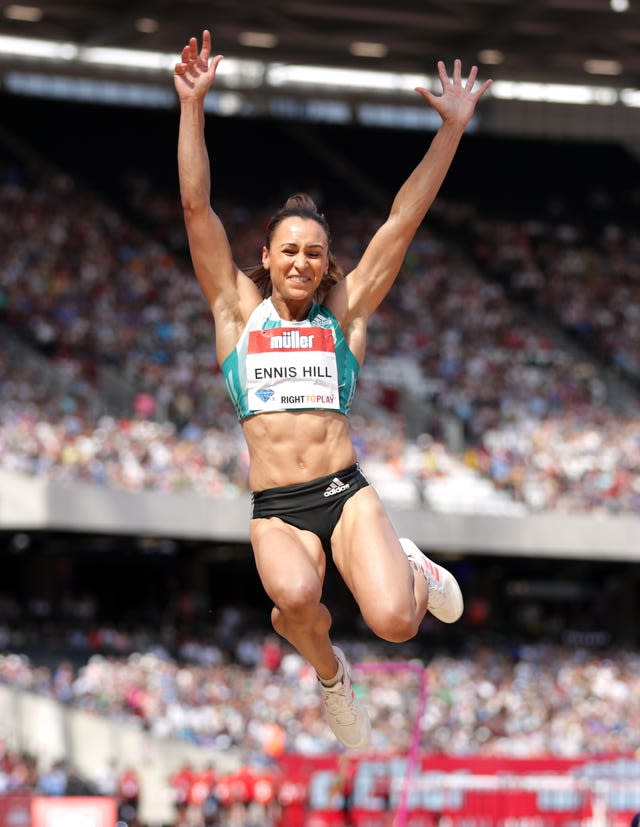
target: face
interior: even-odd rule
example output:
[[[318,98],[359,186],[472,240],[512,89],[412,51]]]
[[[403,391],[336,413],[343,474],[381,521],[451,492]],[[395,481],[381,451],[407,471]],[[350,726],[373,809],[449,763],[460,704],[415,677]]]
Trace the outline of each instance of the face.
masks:
[[[328,239],[322,226],[312,219],[296,217],[288,217],[281,222],[274,231],[269,248],[263,248],[262,262],[264,267],[270,271],[274,297],[279,296],[285,300],[297,301],[311,300],[328,268]]]

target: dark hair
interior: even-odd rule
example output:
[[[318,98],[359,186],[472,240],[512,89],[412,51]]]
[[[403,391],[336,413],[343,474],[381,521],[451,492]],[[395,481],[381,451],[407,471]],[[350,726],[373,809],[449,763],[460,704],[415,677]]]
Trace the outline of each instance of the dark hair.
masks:
[[[267,226],[265,240],[265,247],[269,248],[274,232],[283,220],[290,217],[298,217],[310,219],[316,221],[325,231],[329,247],[328,258],[328,268],[319,285],[315,295],[317,301],[322,302],[333,285],[344,278],[344,273],[331,251],[331,234],[329,225],[324,215],[320,213],[314,201],[308,194],[298,193],[288,198],[284,205],[272,216]],[[265,298],[271,295],[272,285],[270,274],[262,264],[246,269],[246,274],[257,286],[261,294]]]

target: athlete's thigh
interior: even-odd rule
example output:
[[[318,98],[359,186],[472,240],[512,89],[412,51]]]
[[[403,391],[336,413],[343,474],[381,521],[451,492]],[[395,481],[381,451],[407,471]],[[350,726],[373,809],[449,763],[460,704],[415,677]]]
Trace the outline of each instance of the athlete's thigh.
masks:
[[[299,529],[276,517],[254,519],[250,520],[250,536],[257,568],[262,583],[267,593],[275,602],[285,592],[302,589],[306,590],[322,588],[326,569],[326,557],[319,538],[311,532]]]
[[[333,559],[345,582],[353,594],[361,609],[380,600],[381,594],[399,601],[413,600],[412,578],[407,567],[407,561],[394,528],[376,491],[371,485],[361,489],[347,501],[332,537]]]

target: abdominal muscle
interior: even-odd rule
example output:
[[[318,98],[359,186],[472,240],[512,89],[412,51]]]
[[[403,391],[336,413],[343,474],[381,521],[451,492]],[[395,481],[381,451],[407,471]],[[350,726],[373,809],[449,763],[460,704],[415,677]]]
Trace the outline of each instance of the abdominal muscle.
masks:
[[[348,418],[341,414],[333,411],[283,411],[256,415],[244,421],[243,428],[249,451],[250,461],[249,486],[254,491],[301,483],[329,474],[347,467],[356,461],[355,450],[352,443]]]

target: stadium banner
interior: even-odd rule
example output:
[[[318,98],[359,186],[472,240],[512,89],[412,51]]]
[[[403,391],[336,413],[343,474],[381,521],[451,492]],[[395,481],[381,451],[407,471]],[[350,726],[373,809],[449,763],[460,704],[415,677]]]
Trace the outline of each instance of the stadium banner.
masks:
[[[629,756],[522,759],[470,757],[466,758],[420,755],[408,785],[407,761],[404,756],[357,755],[345,753],[340,755],[313,756],[283,755],[280,760],[282,779],[280,786],[281,827],[390,827],[403,799],[407,806],[406,827],[437,827],[443,817],[451,827],[491,827],[514,824],[530,827],[568,827],[595,823],[604,816],[607,827],[628,827],[633,814],[640,810],[640,759]]]
[[[28,793],[19,792],[12,792],[6,794],[0,795],[0,827],[30,827],[31,821],[31,800],[32,796]]]
[[[92,797],[87,796],[71,797],[52,797],[34,796],[31,803],[31,827],[115,827],[117,820],[117,807],[115,799],[100,796]]]

